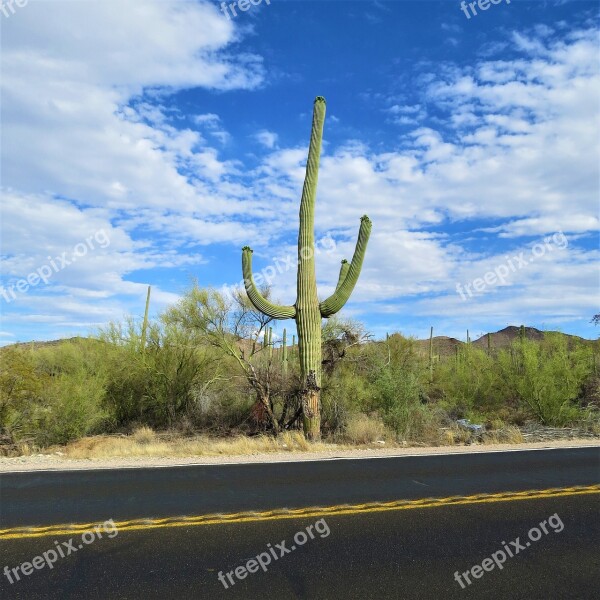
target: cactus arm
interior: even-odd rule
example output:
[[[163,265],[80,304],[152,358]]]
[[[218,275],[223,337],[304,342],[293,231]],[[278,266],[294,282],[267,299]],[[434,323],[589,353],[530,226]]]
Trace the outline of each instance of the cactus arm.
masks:
[[[338,283],[335,292],[328,298],[319,304],[322,317],[327,318],[340,311],[349,298],[354,288],[360,274],[364,257],[372,226],[370,219],[366,215],[361,218],[361,224],[354,254],[345,278],[342,284]]]
[[[252,248],[245,246],[242,252],[242,266],[245,288],[250,300],[255,307],[264,314],[275,319],[282,319],[295,318],[296,314],[296,310],[294,306],[277,305],[264,298],[256,286],[252,273]]]
[[[338,281],[336,287],[336,291],[339,289],[344,282],[348,272],[350,265],[346,259],[342,259],[341,266]]]

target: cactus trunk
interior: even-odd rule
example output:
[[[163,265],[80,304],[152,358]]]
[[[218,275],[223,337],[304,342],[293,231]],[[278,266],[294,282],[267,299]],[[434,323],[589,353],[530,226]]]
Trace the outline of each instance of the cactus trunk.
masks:
[[[309,440],[320,439],[320,398],[322,353],[321,342],[321,320],[339,312],[350,296],[360,273],[372,224],[366,215],[362,217],[356,248],[351,263],[343,260],[334,294],[319,304],[316,281],[314,237],[314,217],[319,165],[326,107],[325,98],[317,97],[314,104],[312,127],[306,172],[299,213],[297,296],[295,304],[291,306],[277,305],[264,298],[255,285],[252,274],[252,250],[247,245],[242,252],[242,266],[245,286],[250,300],[257,309],[275,319],[295,318],[298,337],[298,353],[300,365],[302,387],[300,397],[303,413],[304,433]]]
[[[146,345],[148,324],[149,307],[150,301],[151,290],[151,286],[148,286],[146,299],[144,316],[143,320],[140,346],[141,344],[141,351],[143,355],[146,349]]]
[[[287,346],[287,333],[285,327],[283,331],[282,346],[282,364],[284,376],[287,376],[288,365]]]
[[[429,348],[429,380],[431,384],[433,381],[433,329],[432,325],[430,329]]]
[[[299,342],[299,354],[302,386],[301,395],[301,402],[303,409],[303,421],[305,434],[310,439],[318,439],[320,434],[320,396],[321,374],[321,315],[317,293],[315,265],[314,240],[314,215],[322,137],[325,114],[325,101],[318,98],[315,102],[308,158],[299,214],[296,320]]]

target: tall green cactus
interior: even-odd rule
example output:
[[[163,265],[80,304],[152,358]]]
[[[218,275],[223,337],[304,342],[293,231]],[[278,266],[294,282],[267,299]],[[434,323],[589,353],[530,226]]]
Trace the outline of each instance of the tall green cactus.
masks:
[[[151,291],[151,287],[149,284],[147,291],[147,295],[146,299],[144,316],[143,320],[141,336],[141,351],[144,355],[146,348],[146,344],[148,325],[148,320],[149,308]]]
[[[429,350],[429,380],[431,384],[433,381],[433,362],[434,358],[433,349],[433,326],[430,327]]]
[[[283,371],[284,375],[287,375],[288,366],[287,347],[287,333],[286,328],[283,329],[282,348],[282,361]]]
[[[299,219],[297,287],[297,297],[294,305],[285,306],[275,304],[264,298],[256,286],[252,274],[252,249],[247,246],[242,249],[242,267],[245,286],[249,299],[258,310],[275,319],[295,319],[298,335],[298,348],[302,385],[301,396],[304,431],[308,439],[315,440],[320,439],[320,397],[322,350],[321,345],[321,319],[330,317],[342,309],[349,298],[359,277],[371,229],[371,220],[366,216],[362,217],[356,248],[351,263],[342,260],[339,278],[334,293],[322,302],[318,300],[315,269],[314,228],[314,215],[322,137],[326,108],[324,97],[317,97],[314,103],[312,127],[306,172],[300,207]]]

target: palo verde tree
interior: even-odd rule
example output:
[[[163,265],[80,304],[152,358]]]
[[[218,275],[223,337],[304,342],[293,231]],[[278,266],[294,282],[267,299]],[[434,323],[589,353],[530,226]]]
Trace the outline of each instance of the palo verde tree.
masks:
[[[249,299],[256,308],[273,319],[295,319],[298,333],[298,348],[302,389],[300,395],[305,436],[311,440],[317,440],[320,436],[320,398],[322,351],[321,340],[321,319],[329,317],[340,311],[349,298],[359,277],[371,229],[371,221],[366,215],[362,217],[356,248],[351,263],[343,260],[335,293],[320,303],[317,294],[314,251],[314,214],[322,138],[326,107],[324,97],[316,97],[314,104],[312,127],[306,172],[300,207],[299,220],[297,284],[297,296],[295,304],[290,306],[278,305],[263,297],[255,284],[252,273],[252,248],[245,246],[242,252],[242,267],[245,286]]]

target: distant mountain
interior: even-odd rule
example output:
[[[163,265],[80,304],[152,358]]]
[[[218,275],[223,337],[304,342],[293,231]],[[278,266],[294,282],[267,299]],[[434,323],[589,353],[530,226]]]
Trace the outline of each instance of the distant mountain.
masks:
[[[504,349],[510,346],[514,340],[519,338],[520,332],[520,327],[516,326],[509,326],[494,333],[484,334],[476,340],[472,341],[472,345],[481,349],[487,349],[488,345],[488,334],[490,347],[494,350]],[[441,336],[433,336],[433,343],[434,353],[440,355],[447,355],[455,353],[457,347],[463,347],[466,343],[451,337]],[[524,327],[525,339],[539,341],[543,339],[545,334],[550,333],[554,333],[565,336],[570,344],[576,343],[593,344],[594,340],[588,340],[575,335],[567,334],[559,332],[542,331],[532,327]],[[417,340],[417,344],[420,349],[427,352],[429,351],[429,339]]]
[[[433,336],[433,350],[435,355],[452,355],[456,353],[456,349],[465,345],[463,342],[455,338],[444,336]],[[429,339],[424,340],[416,340],[417,347],[421,350],[427,353],[429,352]]]
[[[501,330],[489,334],[491,349],[502,349],[508,347],[520,334],[520,326],[509,326]],[[456,349],[464,346],[465,342],[452,337],[444,336],[433,336],[434,354],[445,355],[455,354]],[[526,339],[538,341],[542,340],[545,334],[554,333],[564,336],[568,339],[569,344],[576,343],[593,344],[598,342],[594,340],[589,340],[578,336],[560,332],[542,331],[532,327],[524,327]],[[38,348],[53,346],[63,343],[91,342],[98,341],[93,338],[75,337],[58,340],[44,341],[19,342],[1,347],[0,349],[18,346]],[[481,349],[488,349],[488,334],[484,334],[477,339],[472,341],[472,345]],[[416,341],[417,347],[428,353],[429,349],[429,338]],[[242,348],[248,351],[253,343],[248,340],[240,342]],[[402,334],[394,333],[390,337],[399,336]]]
[[[24,347],[35,348],[35,349],[47,347],[56,346],[60,344],[67,343],[88,342],[91,340],[98,341],[93,338],[86,338],[80,336],[55,340],[44,341],[40,341],[18,342],[4,346],[1,348],[20,347]]]
[[[520,327],[514,326],[509,326],[501,330],[490,334],[490,346],[494,349],[502,349],[510,346],[515,339],[519,338],[520,334]],[[553,333],[566,337],[569,343],[593,343],[593,341],[585,339],[575,335],[567,334],[560,332],[541,331],[535,328],[529,327],[524,327],[525,338],[529,340],[538,341],[542,340],[547,333]],[[473,345],[485,349],[488,345],[487,334],[485,334],[473,342]]]

